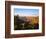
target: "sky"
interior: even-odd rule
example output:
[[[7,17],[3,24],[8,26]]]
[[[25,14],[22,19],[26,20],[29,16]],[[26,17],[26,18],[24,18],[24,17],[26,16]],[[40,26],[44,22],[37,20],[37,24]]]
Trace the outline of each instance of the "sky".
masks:
[[[28,9],[18,8],[14,8],[14,15],[25,16],[39,16],[39,9]]]

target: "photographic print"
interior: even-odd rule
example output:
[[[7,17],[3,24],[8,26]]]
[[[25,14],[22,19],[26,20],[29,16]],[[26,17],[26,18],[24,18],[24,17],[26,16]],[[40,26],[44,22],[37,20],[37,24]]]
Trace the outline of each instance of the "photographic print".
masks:
[[[44,21],[45,17],[44,19],[45,13],[44,15],[45,11],[44,3],[40,3],[30,2],[25,2],[11,1],[5,1],[5,37],[8,38],[14,38],[18,37],[16,38],[21,37],[29,37],[40,36],[44,36],[45,34],[45,29],[44,31],[45,27],[45,22],[44,24],[45,20]]]
[[[14,8],[14,30],[24,30],[35,29],[39,29],[39,9],[29,9],[25,8],[21,7],[23,8]]]

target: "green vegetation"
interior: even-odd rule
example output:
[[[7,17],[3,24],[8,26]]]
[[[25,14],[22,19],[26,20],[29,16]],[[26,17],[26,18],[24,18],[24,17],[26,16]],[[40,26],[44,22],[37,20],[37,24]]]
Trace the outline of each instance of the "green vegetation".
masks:
[[[22,19],[19,19],[21,18],[17,15],[18,16],[14,16],[14,30],[23,30],[34,29],[39,29],[39,24],[38,23],[34,24],[32,24],[30,23],[29,25],[29,21],[26,21]],[[26,20],[26,17],[25,18]]]

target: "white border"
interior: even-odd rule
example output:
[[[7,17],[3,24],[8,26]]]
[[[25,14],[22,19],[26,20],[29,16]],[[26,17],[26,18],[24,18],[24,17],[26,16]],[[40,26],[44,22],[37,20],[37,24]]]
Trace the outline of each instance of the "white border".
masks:
[[[11,5],[11,34],[20,34],[31,33],[41,33],[42,31],[42,7],[34,6],[23,6],[15,5]],[[39,9],[39,29],[37,30],[14,30],[14,10],[13,12],[14,8],[24,8],[28,9],[26,8],[31,9]]]

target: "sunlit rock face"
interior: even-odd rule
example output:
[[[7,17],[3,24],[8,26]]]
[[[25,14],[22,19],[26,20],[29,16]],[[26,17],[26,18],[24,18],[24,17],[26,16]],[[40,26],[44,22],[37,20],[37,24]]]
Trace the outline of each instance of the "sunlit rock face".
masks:
[[[34,17],[30,17],[32,16],[28,17],[30,16],[26,17],[28,22],[29,20],[31,24],[32,22],[34,24],[35,23],[39,23],[39,17],[38,16]]]

